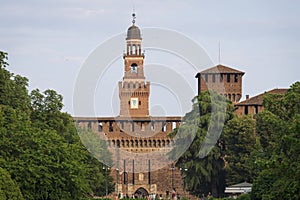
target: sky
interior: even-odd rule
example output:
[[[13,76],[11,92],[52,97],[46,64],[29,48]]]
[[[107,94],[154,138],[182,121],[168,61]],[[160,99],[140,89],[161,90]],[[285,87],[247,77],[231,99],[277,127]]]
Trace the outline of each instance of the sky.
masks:
[[[125,50],[125,39],[127,29],[131,24],[133,7],[136,14],[136,24],[141,28],[143,36],[147,36],[147,28],[157,28],[172,31],[185,36],[200,46],[207,54],[213,65],[222,64],[245,72],[243,79],[243,100],[248,93],[250,97],[275,88],[287,88],[299,79],[300,70],[298,59],[300,55],[300,1],[294,0],[242,0],[213,0],[209,1],[199,0],[153,0],[149,1],[117,0],[108,1],[96,0],[43,0],[39,1],[29,0],[20,1],[19,0],[1,1],[0,14],[1,19],[0,34],[0,50],[8,53],[10,66],[7,68],[12,72],[29,78],[29,90],[38,88],[42,91],[49,89],[53,89],[64,96],[64,110],[74,116],[113,116],[118,115],[118,95],[117,82],[122,80],[123,70],[122,49]],[[87,59],[99,46],[117,36],[124,36],[124,41],[115,44],[120,50],[119,57],[113,60],[110,65],[106,67],[105,74],[98,78],[94,97],[84,97],[81,104],[85,104],[84,99],[94,98],[95,113],[84,112],[76,113],[73,106],[77,80]],[[148,81],[155,78],[151,70],[147,73],[147,69],[156,69],[162,66],[170,66],[175,73],[183,74],[191,92],[185,97],[191,100],[197,93],[197,82],[194,77],[196,71],[178,56],[165,52],[148,48],[145,52],[145,75]],[[177,108],[180,104],[179,98],[186,95],[173,92],[158,82],[151,85],[150,111],[151,115],[184,115],[190,108]],[[166,81],[171,83],[173,75],[166,74]],[[213,66],[196,66],[200,69],[205,69]],[[99,63],[104,59],[99,56]],[[147,42],[147,38],[143,37],[143,41]]]

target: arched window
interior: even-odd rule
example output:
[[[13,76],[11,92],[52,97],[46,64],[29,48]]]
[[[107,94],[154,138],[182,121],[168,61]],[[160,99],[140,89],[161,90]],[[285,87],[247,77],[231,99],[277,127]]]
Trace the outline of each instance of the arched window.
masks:
[[[156,147],[156,140],[153,140],[153,147]]]
[[[166,122],[162,122],[162,132],[166,132]]]
[[[167,146],[171,145],[170,144],[170,140],[167,140]]]
[[[161,147],[161,141],[160,140],[156,141],[158,142],[158,147]]]
[[[132,140],[130,140],[130,147],[132,147],[133,149],[134,145],[134,141]]]
[[[136,63],[133,63],[131,66],[131,73],[137,73],[138,67]]]
[[[143,147],[143,141],[141,140],[139,140],[139,146],[142,147]]]
[[[136,47],[136,54],[139,55],[140,49],[139,50],[140,46],[138,44]]]
[[[133,55],[136,54],[136,46],[134,45],[132,45],[132,53]]]
[[[127,50],[128,55],[132,54],[131,53],[131,47],[132,46],[128,45]]]

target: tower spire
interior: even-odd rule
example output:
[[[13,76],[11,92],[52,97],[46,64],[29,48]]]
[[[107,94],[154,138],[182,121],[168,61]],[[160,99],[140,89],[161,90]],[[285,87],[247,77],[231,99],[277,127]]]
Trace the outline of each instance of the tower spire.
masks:
[[[219,57],[218,55],[219,66],[221,63],[221,42],[219,40]]]
[[[124,62],[124,72],[123,81],[119,82],[120,113],[120,116],[124,116],[128,117],[133,116],[149,116],[149,103],[150,87],[150,83],[145,81],[144,70],[144,53],[142,53],[142,43],[141,32],[138,26],[135,26],[135,14],[133,11],[132,15],[133,19],[132,20],[133,25],[130,26],[127,31],[126,44],[126,51],[123,56]]]
[[[135,24],[136,15],[133,9],[132,18],[133,16],[132,22],[134,26]]]

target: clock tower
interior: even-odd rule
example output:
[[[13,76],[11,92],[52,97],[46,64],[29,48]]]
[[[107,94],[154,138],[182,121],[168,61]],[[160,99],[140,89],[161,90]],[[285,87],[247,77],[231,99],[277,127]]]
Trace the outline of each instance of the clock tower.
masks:
[[[149,117],[149,102],[150,86],[150,82],[145,82],[144,69],[144,54],[142,51],[142,40],[140,30],[135,24],[135,14],[133,13],[132,27],[131,25],[127,30],[126,45],[126,50],[123,57],[124,61],[124,74],[123,81],[119,82],[120,113],[120,117]]]

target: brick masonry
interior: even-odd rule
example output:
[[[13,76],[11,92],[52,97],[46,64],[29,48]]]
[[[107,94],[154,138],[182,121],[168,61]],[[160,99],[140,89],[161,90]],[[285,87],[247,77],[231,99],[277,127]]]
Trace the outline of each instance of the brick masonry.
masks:
[[[120,112],[119,116],[113,117],[74,117],[74,121],[80,127],[92,130],[99,138],[106,141],[108,150],[111,151],[113,162],[111,173],[115,183],[115,194],[132,195],[139,192],[161,194],[165,195],[167,190],[172,192],[172,187],[175,187],[179,193],[183,194],[181,170],[174,166],[174,161],[168,160],[168,154],[174,144],[173,139],[168,136],[173,130],[181,125],[182,118],[178,116],[164,117],[154,117],[149,115],[150,82],[145,82],[144,67],[144,55],[142,52],[142,40],[138,27],[133,24],[127,31],[126,46],[126,51],[123,56],[124,62],[124,73],[123,80],[118,83],[119,88],[120,108]]]

